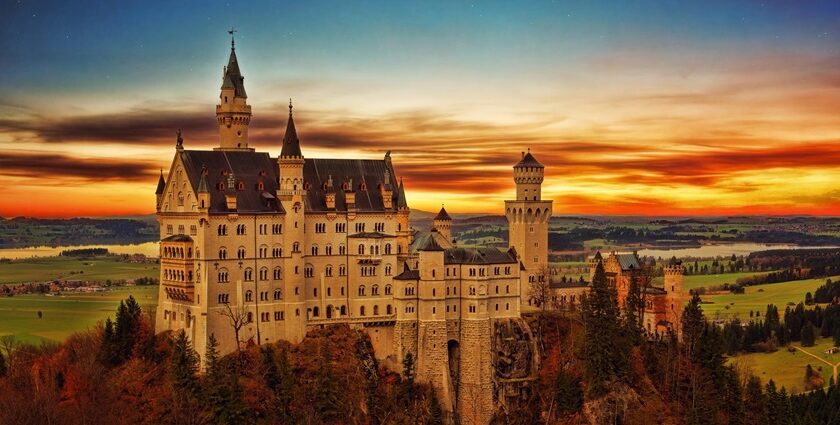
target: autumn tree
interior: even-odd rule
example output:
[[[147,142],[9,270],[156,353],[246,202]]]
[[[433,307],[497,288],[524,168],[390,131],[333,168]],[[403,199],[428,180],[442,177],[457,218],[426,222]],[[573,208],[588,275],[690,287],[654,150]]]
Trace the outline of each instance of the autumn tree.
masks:
[[[584,399],[582,390],[580,380],[564,369],[558,371],[557,376],[554,382],[554,390],[552,414],[556,417],[560,418],[578,411],[582,408]]]
[[[529,284],[528,294],[532,304],[544,312],[549,308],[552,296],[552,291],[550,285],[550,270],[547,266],[543,266],[538,271]]]
[[[18,340],[12,335],[4,335],[0,337],[0,353],[5,352],[7,368],[11,368],[14,362],[14,355],[17,348],[20,344]]]
[[[273,402],[274,408],[272,413],[276,415],[277,421],[281,423],[291,423],[293,418],[290,409],[293,398],[294,387],[295,383],[288,356],[288,350],[285,348],[281,348],[277,360],[275,360],[275,352],[271,345],[266,345],[261,350],[262,357],[261,364],[261,368],[264,381],[266,385],[271,391],[273,395]]]
[[[4,355],[0,352],[0,377],[1,377],[5,376],[7,371],[7,367]]]

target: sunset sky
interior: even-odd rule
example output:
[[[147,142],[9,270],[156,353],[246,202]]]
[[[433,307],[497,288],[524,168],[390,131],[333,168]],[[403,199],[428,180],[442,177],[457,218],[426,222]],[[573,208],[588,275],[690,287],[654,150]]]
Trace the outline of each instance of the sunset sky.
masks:
[[[305,157],[379,157],[391,149],[397,173],[404,178],[411,208],[435,211],[444,202],[448,211],[501,213],[503,200],[513,195],[512,166],[527,147],[548,167],[543,196],[554,200],[554,214],[712,215],[735,214],[805,214],[840,215],[840,1],[543,1],[536,2],[395,1],[135,2],[33,1],[4,2],[0,28],[0,217],[146,214],[154,212],[154,192],[160,167],[167,171],[174,153],[175,131],[182,127],[187,149],[209,149],[219,144],[214,110],[230,48],[228,28],[236,26],[236,49],[254,115],[251,124],[251,146],[278,156],[290,97],[294,99],[296,125]]]

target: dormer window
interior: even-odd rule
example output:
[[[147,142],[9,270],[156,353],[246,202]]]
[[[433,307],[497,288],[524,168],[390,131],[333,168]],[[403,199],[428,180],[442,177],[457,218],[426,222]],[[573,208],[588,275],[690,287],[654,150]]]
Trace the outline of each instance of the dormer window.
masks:
[[[258,190],[260,191],[264,191],[264,184],[263,182],[259,182],[258,185]]]
[[[222,176],[227,176],[229,173],[229,171],[225,169],[222,169],[221,172],[220,172]]]
[[[221,191],[223,191],[225,187],[224,183],[223,181],[219,181],[217,184],[217,189]]]
[[[244,190],[245,188],[244,182],[240,181],[239,183],[238,181],[237,189],[240,190]]]
[[[304,182],[303,189],[304,190],[309,191],[311,186],[309,182]]]
[[[366,183],[362,182],[359,187],[360,192],[361,191],[365,191],[367,190],[367,186]]]

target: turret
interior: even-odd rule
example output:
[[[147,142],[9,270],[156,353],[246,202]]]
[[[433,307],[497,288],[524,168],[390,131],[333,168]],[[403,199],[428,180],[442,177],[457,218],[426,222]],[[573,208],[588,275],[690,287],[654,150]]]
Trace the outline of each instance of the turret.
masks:
[[[433,222],[433,227],[448,241],[452,242],[451,235],[452,219],[447,212],[443,206],[442,207],[436,217],[434,217]]]
[[[282,142],[281,154],[278,160],[279,168],[281,196],[303,195],[303,174],[304,158],[301,151],[299,138],[297,134],[293,116],[293,106],[290,98],[289,109],[289,113],[286,130]]]
[[[160,211],[161,204],[165,188],[166,183],[161,169],[156,191],[156,207],[157,211]]]
[[[207,170],[205,166],[202,171],[201,178],[197,191],[198,205],[200,211],[205,212],[209,210],[210,206],[210,194],[209,187],[206,176],[207,176]]]
[[[397,251],[399,261],[405,261],[410,253],[408,248],[412,241],[410,236],[412,235],[409,222],[410,213],[410,209],[407,203],[404,184],[401,178],[394,201],[395,208],[397,211]]]
[[[390,171],[386,168],[383,178],[383,182],[379,186],[380,194],[382,198],[384,208],[388,210],[392,209],[393,205],[393,187],[391,183],[391,178]]]
[[[247,104],[247,96],[244,86],[244,79],[240,71],[235,51],[235,44],[232,36],[231,43],[231,50],[228,64],[223,70],[223,79],[220,96],[220,101],[216,108],[216,112],[220,135],[220,147],[215,150],[244,150],[253,151],[248,145],[248,128],[251,117],[251,106]]]
[[[666,293],[666,316],[672,327],[678,327],[682,313],[683,299],[683,280],[684,268],[681,262],[675,258],[663,267],[664,281],[664,289]]]
[[[528,152],[522,152],[522,158],[514,167],[514,179],[516,186],[517,200],[524,201],[537,201],[541,200],[541,185],[544,179],[544,166],[533,157],[529,148]]]

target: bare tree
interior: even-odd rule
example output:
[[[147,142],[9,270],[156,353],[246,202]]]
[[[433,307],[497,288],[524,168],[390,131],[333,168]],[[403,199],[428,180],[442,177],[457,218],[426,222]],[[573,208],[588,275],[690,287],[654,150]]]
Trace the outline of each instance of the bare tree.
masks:
[[[238,354],[241,350],[240,330],[249,323],[248,314],[242,306],[233,306],[229,303],[224,303],[225,309],[219,312],[219,314],[227,318],[230,325],[233,329],[236,343],[236,347]]]
[[[550,284],[550,270],[547,266],[543,266],[538,271],[529,284],[529,291],[528,293],[532,303],[544,313],[551,305],[551,301],[553,293]]]

